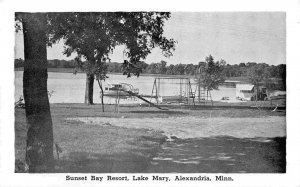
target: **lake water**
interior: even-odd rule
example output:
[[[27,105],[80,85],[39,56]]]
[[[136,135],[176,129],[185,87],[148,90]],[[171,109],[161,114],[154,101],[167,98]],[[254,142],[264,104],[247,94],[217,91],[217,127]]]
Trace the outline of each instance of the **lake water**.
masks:
[[[48,72],[48,91],[54,91],[52,96],[49,99],[51,103],[83,103],[85,94],[85,85],[86,75],[82,73],[74,74],[70,73]],[[128,78],[124,75],[120,75],[108,74],[109,77],[104,84],[105,87],[108,82],[109,84],[116,83],[127,83],[133,85],[134,88],[138,88],[140,94],[151,95],[154,82],[155,78],[154,76],[148,76],[132,77]],[[179,95],[180,91],[180,87],[179,80],[161,80],[160,92],[162,96],[174,96]],[[211,96],[214,101],[220,101],[222,97],[229,97],[229,100],[226,102],[237,102],[235,92],[235,88],[230,87],[220,86],[219,90],[215,90],[211,91]],[[23,71],[15,71],[15,100],[18,100],[21,95],[23,95]],[[100,103],[100,90],[97,82],[95,80],[94,87],[94,103]],[[140,103],[143,102],[136,98],[129,98],[125,99],[121,99],[119,104]],[[115,103],[115,98],[104,97],[104,102],[107,104],[111,104]],[[195,90],[195,86],[192,86],[193,91]],[[183,91],[185,90],[183,86]]]

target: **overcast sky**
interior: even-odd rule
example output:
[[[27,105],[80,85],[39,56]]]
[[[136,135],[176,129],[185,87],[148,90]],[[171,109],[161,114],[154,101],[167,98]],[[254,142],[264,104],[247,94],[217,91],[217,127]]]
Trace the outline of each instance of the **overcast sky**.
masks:
[[[191,63],[196,64],[200,61],[204,61],[205,57],[211,54],[216,60],[223,59],[229,64],[237,64],[241,62],[262,62],[276,65],[286,63],[286,24],[285,13],[281,12],[230,12],[210,12],[205,13],[181,12],[173,12],[170,19],[166,21],[164,29],[166,37],[176,39],[178,43],[172,57],[168,58],[164,57],[159,49],[154,49],[150,55],[144,60],[148,63],[157,62],[164,60],[171,64],[183,63],[184,64]],[[75,55],[68,58],[62,54],[64,44],[60,43],[48,49],[48,59],[73,59]],[[15,58],[23,58],[23,40],[22,33],[16,33]],[[124,46],[117,47],[111,57],[112,61],[123,62],[123,54]]]

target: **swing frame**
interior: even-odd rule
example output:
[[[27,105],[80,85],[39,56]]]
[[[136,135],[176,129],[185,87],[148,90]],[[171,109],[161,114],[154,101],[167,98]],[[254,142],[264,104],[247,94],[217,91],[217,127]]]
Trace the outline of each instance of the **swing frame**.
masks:
[[[191,84],[190,78],[186,77],[155,77],[152,89],[150,102],[152,98],[156,98],[156,102],[157,106],[160,102],[159,100],[164,98],[162,97],[169,97],[167,96],[162,96],[161,93],[161,81],[164,80],[179,80],[179,95],[174,95],[175,97],[178,96],[178,102],[184,102],[184,103],[189,105],[191,104],[195,105],[195,92],[193,92]],[[192,101],[189,100],[192,98]]]
[[[192,105],[195,106],[196,104],[195,100],[197,95],[199,104],[204,103],[205,105],[210,100],[213,107],[213,103],[210,90],[205,89],[202,84],[196,83],[191,83],[191,78],[187,77],[155,77],[152,89],[150,102],[152,98],[155,98],[157,106],[160,102],[161,98],[163,101],[163,97],[169,97],[167,96],[161,96],[161,81],[164,80],[179,80],[179,95],[178,102],[180,103],[184,103],[188,105]],[[192,89],[192,85],[196,85],[194,90]],[[204,102],[201,101],[202,98]],[[197,94],[198,91],[198,96]]]

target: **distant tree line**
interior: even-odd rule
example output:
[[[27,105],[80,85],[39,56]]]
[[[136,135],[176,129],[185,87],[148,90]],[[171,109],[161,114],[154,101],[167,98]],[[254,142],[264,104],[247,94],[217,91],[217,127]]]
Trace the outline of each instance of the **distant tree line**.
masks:
[[[258,70],[262,77],[267,78],[279,78],[285,80],[286,74],[286,65],[284,64],[277,65],[277,66],[264,63],[249,62],[245,63],[231,65],[229,64],[224,65],[223,69],[223,73],[226,78],[241,77],[248,77],[252,74],[253,70]],[[191,63],[189,64],[180,64],[172,65],[174,64],[167,65],[167,62],[162,60],[161,62],[148,64],[142,61],[139,65],[142,70],[142,73],[149,74],[154,74],[177,75],[196,75],[199,70],[199,67],[206,64],[206,62],[200,62],[196,65]],[[55,59],[51,60],[48,60],[48,68],[75,68],[76,64],[75,60],[64,60]],[[108,73],[122,73],[122,63],[114,62],[107,63],[108,67]],[[20,58],[15,60],[15,68],[23,67],[24,60]]]
[[[74,68],[76,67],[76,63],[75,60],[64,60],[55,59],[51,60],[48,60],[48,68]],[[24,60],[20,58],[19,59],[15,59],[14,64],[15,68],[24,67]]]

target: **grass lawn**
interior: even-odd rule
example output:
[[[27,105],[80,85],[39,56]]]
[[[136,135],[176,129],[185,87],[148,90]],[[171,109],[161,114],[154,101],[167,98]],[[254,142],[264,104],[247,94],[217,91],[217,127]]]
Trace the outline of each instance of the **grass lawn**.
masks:
[[[144,106],[120,106],[120,113],[114,113],[114,105],[109,105],[105,107],[106,112],[101,112],[101,105],[88,106],[83,104],[51,104],[54,135],[54,140],[63,150],[59,157],[54,153],[56,161],[56,172],[124,173],[171,172],[260,172],[285,172],[285,136],[275,137],[276,133],[270,137],[256,138],[237,138],[217,135],[204,138],[192,138],[184,139],[176,137],[168,137],[158,128],[150,128],[143,124],[161,120],[166,124],[171,119],[201,119],[217,119],[232,120],[236,119],[243,125],[243,119],[250,121],[253,126],[254,132],[260,131],[251,118],[270,124],[267,120],[285,118],[285,112],[273,112],[269,110],[249,109],[217,107],[213,108],[200,108],[189,109],[184,106],[174,106],[168,110],[164,111]],[[22,172],[25,155],[26,127],[25,118],[25,110],[17,108],[15,112],[15,144],[16,172]],[[95,117],[108,119],[107,123],[98,124],[67,119],[78,117]],[[130,120],[135,121],[135,125],[140,125],[141,129],[133,127]],[[216,131],[221,126],[213,126],[208,128]],[[244,130],[239,127],[234,126],[235,130]],[[269,131],[268,127],[264,127],[263,131]],[[281,127],[286,124],[279,124]]]

